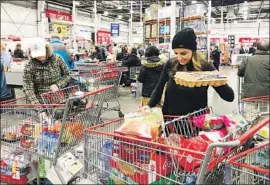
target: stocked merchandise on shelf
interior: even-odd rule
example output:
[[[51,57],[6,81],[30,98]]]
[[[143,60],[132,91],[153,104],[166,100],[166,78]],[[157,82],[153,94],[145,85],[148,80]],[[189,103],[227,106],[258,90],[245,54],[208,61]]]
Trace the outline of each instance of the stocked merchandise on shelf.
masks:
[[[224,43],[221,43],[219,46],[219,48],[221,52],[221,64],[229,64],[231,59],[230,57],[229,48],[228,44]]]

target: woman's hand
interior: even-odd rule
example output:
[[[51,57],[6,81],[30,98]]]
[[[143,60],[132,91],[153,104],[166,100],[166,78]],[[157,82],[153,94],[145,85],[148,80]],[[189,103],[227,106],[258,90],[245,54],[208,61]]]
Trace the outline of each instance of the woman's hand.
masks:
[[[57,85],[55,84],[54,84],[50,86],[50,90],[53,92],[57,92],[59,89]]]
[[[139,110],[145,111],[150,109],[151,108],[147,105],[139,108],[141,109]]]

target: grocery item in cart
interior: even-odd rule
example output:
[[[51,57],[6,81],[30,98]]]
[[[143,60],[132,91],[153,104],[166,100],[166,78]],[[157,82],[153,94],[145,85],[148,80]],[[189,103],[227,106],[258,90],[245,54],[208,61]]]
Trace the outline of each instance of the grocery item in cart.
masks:
[[[208,72],[204,71],[205,72],[177,72],[175,76],[174,75],[175,79],[176,84],[177,84],[188,87],[194,87],[209,86],[213,86],[217,87],[220,86],[225,85],[227,81],[227,77],[225,75],[215,71]]]
[[[188,149],[195,152],[190,152],[185,150],[181,150],[175,151],[177,150],[170,149],[170,152],[174,154],[172,157],[175,163],[176,162],[181,168],[185,169],[185,171],[189,172],[193,172],[194,170],[195,169],[201,165],[201,162],[204,156],[204,155],[198,153],[196,152],[201,152],[203,153],[207,151],[208,146],[212,143],[213,143],[209,138],[202,134],[202,135],[194,137],[188,139],[184,138],[184,136],[176,134],[171,134],[167,139],[167,144],[170,146],[178,147],[184,149]]]
[[[112,154],[112,149],[113,143],[109,141],[106,141],[103,145],[100,151],[99,159],[100,163],[99,164],[102,168],[103,169],[99,171],[98,175],[98,179],[103,180],[107,180],[110,175],[111,170],[110,161]]]
[[[148,162],[135,162],[131,163],[115,158],[111,158],[110,163],[111,163],[112,173],[113,174],[117,177],[125,176],[126,180],[132,184],[156,184],[154,183],[160,180],[161,180],[162,176],[166,176],[170,174],[172,171],[172,165],[171,161],[170,156],[162,154],[163,153],[153,153],[150,157],[150,161]],[[116,181],[118,179],[113,176],[110,177]]]
[[[155,108],[145,111],[141,111],[129,114],[124,116],[124,122],[120,127],[113,132],[118,135],[131,137],[141,139],[147,141],[159,142],[160,137],[161,133],[161,126],[162,122],[164,122],[161,110],[160,108]],[[150,157],[149,157],[152,151],[149,147],[147,143],[137,143],[138,148],[133,146],[136,145],[136,141],[132,141],[131,144],[122,140],[115,136],[114,148],[114,152],[118,154],[119,158],[128,161],[133,162],[140,161],[141,156],[142,154],[147,157],[147,161],[149,162]]]
[[[29,165],[27,161],[25,160],[23,155],[14,153],[9,153],[9,154],[5,156],[1,156],[1,181],[2,183],[15,184],[26,184],[28,180],[27,177],[28,172],[29,174]]]
[[[193,118],[192,117],[192,121],[195,126],[204,130],[216,130],[225,127],[229,127],[235,123],[234,121],[229,119],[226,115],[206,114],[205,114],[203,115],[197,116]]]

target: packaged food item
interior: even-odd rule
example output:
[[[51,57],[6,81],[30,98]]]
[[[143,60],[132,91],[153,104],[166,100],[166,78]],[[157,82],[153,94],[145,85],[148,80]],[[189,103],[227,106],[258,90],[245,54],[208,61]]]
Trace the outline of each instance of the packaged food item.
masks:
[[[160,137],[161,133],[161,124],[164,122],[161,110],[160,108],[155,108],[145,112],[141,111],[141,112],[132,113],[125,115],[124,119],[124,123],[119,128],[114,131],[115,134],[122,136],[128,136],[128,137],[140,139],[140,141],[129,139],[124,139],[120,137],[115,136],[114,141],[114,151],[118,156],[120,158],[126,161],[134,162],[141,160],[141,156],[145,156],[149,162],[150,156],[153,151],[153,146],[150,144],[142,141],[144,140],[146,141],[159,142]]]
[[[1,159],[1,182],[7,183],[10,184],[26,184],[28,180],[27,177],[28,172],[29,174],[29,165],[27,161],[25,160],[23,155],[11,154],[10,157],[5,157],[5,159]]]
[[[192,121],[194,125],[198,128],[200,128],[204,130],[216,130],[225,127],[230,127],[230,126],[235,124],[235,121],[231,120],[225,115],[208,114],[204,114],[204,115],[197,116],[192,118]]]
[[[192,88],[194,87],[209,86],[214,86],[216,87],[224,85],[227,83],[227,78],[225,75],[215,71],[208,72],[210,71],[205,71],[203,72],[177,72],[175,76],[174,76],[176,84]]]
[[[160,153],[153,153],[150,158],[150,162],[148,163],[136,162],[131,164],[125,161],[116,159],[117,158],[111,158],[110,162],[112,170],[111,170],[113,175],[114,174],[119,177],[119,178],[124,179],[132,184],[154,184],[161,179],[162,176],[166,176],[172,173],[173,171],[173,167],[171,161],[170,156],[164,155]],[[119,179],[115,178],[111,176],[114,180],[116,184],[119,184]]]
[[[181,135],[176,134],[172,134],[168,137],[167,141],[167,145],[182,148],[180,150],[169,149],[171,151],[169,152],[174,154],[173,158],[176,163],[181,167],[187,171],[192,172],[193,172],[195,168],[199,167],[201,163],[204,156],[204,155],[197,153],[196,152],[206,152],[208,146],[213,142],[204,135],[202,135],[187,139],[185,138]],[[189,149],[190,150],[195,152],[188,152],[190,151],[181,150],[182,149]]]

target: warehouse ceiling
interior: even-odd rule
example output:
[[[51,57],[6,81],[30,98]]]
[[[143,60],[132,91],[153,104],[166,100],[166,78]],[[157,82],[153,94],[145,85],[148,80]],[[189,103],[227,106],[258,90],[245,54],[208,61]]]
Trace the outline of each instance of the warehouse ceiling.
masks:
[[[212,0],[212,9],[211,16],[216,23],[221,22],[221,11],[223,8],[223,22],[238,21],[247,21],[259,19],[264,19],[269,21],[270,13],[269,0],[263,0],[259,1],[251,0],[246,1],[242,0]],[[97,0],[97,13],[103,14],[104,16],[109,17],[115,19],[119,19],[128,22],[130,18],[131,14],[131,0],[112,1],[106,0]],[[142,5],[142,12],[144,13],[146,8],[149,8],[152,3],[158,3],[163,6],[168,6],[171,4],[171,0],[134,0],[132,1],[133,17],[133,22],[139,22],[140,20],[141,3]],[[93,17],[94,11],[94,0],[76,0],[78,10],[88,13]],[[6,2],[32,8],[36,7],[35,2],[36,4],[37,0],[25,0],[15,1],[5,0],[1,0],[1,3]],[[47,3],[61,6],[66,7],[71,9],[73,4],[73,0],[48,0]],[[206,5],[208,4],[208,1],[199,0],[201,1],[181,0],[183,1],[176,1],[178,5],[182,4],[188,5],[194,3],[202,3]],[[226,14],[234,14],[233,19],[230,19],[230,16]]]

